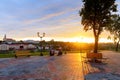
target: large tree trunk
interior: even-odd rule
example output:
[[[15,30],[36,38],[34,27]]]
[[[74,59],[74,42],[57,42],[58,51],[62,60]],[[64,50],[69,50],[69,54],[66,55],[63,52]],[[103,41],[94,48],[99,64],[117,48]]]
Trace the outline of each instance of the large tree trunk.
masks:
[[[116,51],[118,51],[119,46],[119,42],[120,40],[119,40],[116,45]]]
[[[95,37],[94,51],[94,53],[98,53],[98,46],[99,36],[97,35],[93,37]]]

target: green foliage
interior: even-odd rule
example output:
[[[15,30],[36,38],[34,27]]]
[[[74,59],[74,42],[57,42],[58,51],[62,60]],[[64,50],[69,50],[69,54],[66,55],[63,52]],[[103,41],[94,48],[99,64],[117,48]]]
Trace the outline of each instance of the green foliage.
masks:
[[[103,29],[103,27],[107,27],[107,26],[111,19],[112,14],[110,13],[113,12],[118,11],[116,9],[115,0],[83,0],[84,5],[80,12],[80,16],[82,17],[82,22],[80,22],[84,25],[84,29],[87,30],[93,29],[97,30],[101,32]]]
[[[97,53],[98,45],[99,36],[106,26],[107,28],[108,26],[111,22],[111,18],[112,14],[110,13],[117,11],[116,9],[117,5],[115,5],[115,0],[83,0],[83,7],[79,13],[82,18],[81,24],[82,23],[84,27],[84,29],[85,31],[90,30],[92,29],[94,34],[95,39],[94,52]]]
[[[109,32],[110,30],[110,32],[114,37],[113,38],[116,45],[116,50],[117,52],[119,47],[117,46],[119,46],[120,38],[120,16],[119,15],[115,15],[112,17],[112,21],[111,25],[108,25],[110,26],[106,28]]]
[[[116,37],[114,38],[120,38],[120,16],[118,15],[114,15],[112,18],[112,22],[111,25],[106,29],[109,30],[111,33],[112,34]]]

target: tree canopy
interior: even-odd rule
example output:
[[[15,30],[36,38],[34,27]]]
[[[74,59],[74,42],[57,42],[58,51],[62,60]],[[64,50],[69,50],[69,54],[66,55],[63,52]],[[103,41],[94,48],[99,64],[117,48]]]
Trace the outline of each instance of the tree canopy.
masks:
[[[111,23],[112,21],[111,25],[110,25],[106,28],[109,32],[110,31],[111,34],[113,35],[114,41],[116,44],[116,51],[118,51],[118,48],[120,40],[120,16],[119,15],[115,15],[110,19],[112,19]]]
[[[108,26],[107,29],[108,30],[117,37],[120,37],[120,16],[119,15],[115,15],[112,17],[112,21],[111,25]]]
[[[94,53],[97,53],[98,46],[99,36],[101,33],[105,28],[105,27],[109,27],[108,26],[111,22],[112,11],[113,12],[117,11],[116,9],[117,5],[115,4],[115,0],[83,0],[83,6],[80,12],[79,13],[82,18],[81,23],[83,24],[84,28],[84,30],[93,30],[95,41],[94,49]]]

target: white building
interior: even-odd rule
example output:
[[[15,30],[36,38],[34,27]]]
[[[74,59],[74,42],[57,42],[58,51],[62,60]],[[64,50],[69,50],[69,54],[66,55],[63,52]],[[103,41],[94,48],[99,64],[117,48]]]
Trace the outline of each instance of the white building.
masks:
[[[19,50],[24,49],[22,50],[31,49],[35,49],[37,47],[33,44],[23,43],[18,43],[10,44],[6,44],[2,43],[4,44],[0,44],[0,50],[7,50],[12,49]]]
[[[9,48],[13,48],[17,50],[20,49],[35,49],[37,47],[33,44],[25,43],[16,43],[12,44],[9,44]]]
[[[7,44],[0,44],[0,50],[9,50],[9,45]]]
[[[35,45],[31,43],[17,42],[13,39],[11,38],[7,38],[6,35],[6,33],[3,38],[3,43],[0,44],[0,50],[9,50],[10,48],[18,50],[19,49],[35,49],[37,47]]]

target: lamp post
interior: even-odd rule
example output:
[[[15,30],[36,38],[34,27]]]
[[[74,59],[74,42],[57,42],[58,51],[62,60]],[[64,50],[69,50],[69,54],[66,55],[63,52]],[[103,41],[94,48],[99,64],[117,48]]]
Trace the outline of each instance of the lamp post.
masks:
[[[42,51],[42,38],[45,37],[45,33],[44,32],[41,36],[39,32],[37,32],[37,34],[40,39],[40,48],[41,46],[40,51],[40,56],[43,56]]]

